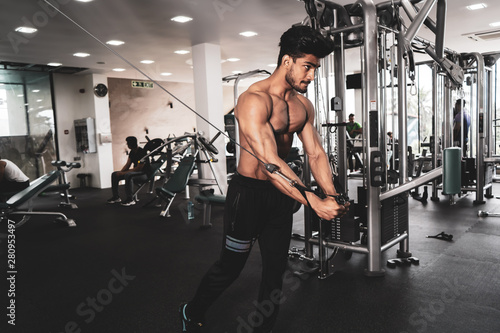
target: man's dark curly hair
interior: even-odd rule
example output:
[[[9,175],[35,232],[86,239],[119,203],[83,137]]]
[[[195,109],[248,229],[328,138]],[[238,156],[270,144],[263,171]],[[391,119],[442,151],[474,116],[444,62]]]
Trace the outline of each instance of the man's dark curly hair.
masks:
[[[289,29],[281,36],[279,45],[280,47],[280,51],[277,64],[280,66],[284,55],[288,55],[294,59],[294,61],[298,58],[302,57],[307,54],[311,54],[319,58],[323,58],[333,51],[333,42],[330,40],[325,38],[317,31],[308,26],[298,25],[300,26],[294,26]]]

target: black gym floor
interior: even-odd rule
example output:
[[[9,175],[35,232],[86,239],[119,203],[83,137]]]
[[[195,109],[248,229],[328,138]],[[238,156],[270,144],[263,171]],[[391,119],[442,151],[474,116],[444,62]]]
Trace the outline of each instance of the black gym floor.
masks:
[[[62,211],[75,220],[78,227],[72,228],[52,222],[52,218],[34,217],[16,231],[15,327],[6,324],[9,318],[3,314],[1,327],[7,327],[7,332],[44,333],[74,332],[105,333],[114,332],[133,333],[180,332],[177,309],[180,303],[191,298],[201,277],[218,256],[221,244],[222,208],[213,207],[212,229],[201,231],[202,209],[196,205],[196,219],[188,223],[185,201],[182,194],[173,202],[170,218],[161,218],[157,207],[141,207],[151,196],[144,192],[138,205],[127,207],[105,204],[112,191],[93,189],[73,189],[79,209]],[[439,202],[421,203],[410,198],[410,250],[420,261],[420,265],[386,268],[385,261],[396,256],[397,245],[382,254],[386,275],[377,279],[363,275],[367,256],[355,253],[344,267],[329,278],[321,280],[314,274],[297,277],[291,274],[298,263],[293,259],[285,280],[284,290],[285,297],[274,333],[345,332],[500,332],[500,217],[477,217],[478,210],[500,213],[500,199],[486,199],[486,205],[473,205],[475,195],[471,193],[451,207],[444,195]],[[247,265],[239,278],[209,311],[205,332],[222,333],[247,332],[248,319],[254,310],[260,274],[259,248],[255,246]],[[7,311],[7,267],[6,223],[2,222],[0,233],[2,269],[2,308]],[[57,210],[58,196],[51,195],[37,199],[36,208],[46,210]],[[454,235],[452,242],[425,237],[443,232]],[[300,210],[293,231],[302,232],[302,219]],[[500,193],[500,184],[493,184],[493,193]],[[295,247],[302,245],[294,240]]]

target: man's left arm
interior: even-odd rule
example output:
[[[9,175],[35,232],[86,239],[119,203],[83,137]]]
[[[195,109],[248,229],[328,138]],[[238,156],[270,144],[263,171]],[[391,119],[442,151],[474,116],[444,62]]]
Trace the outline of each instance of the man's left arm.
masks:
[[[310,168],[314,178],[325,194],[330,195],[338,195],[333,183],[333,177],[328,158],[321,144],[319,135],[314,126],[314,109],[309,99],[303,98],[302,101],[306,107],[308,114],[308,120],[302,131],[298,135],[299,139],[302,141],[304,149],[309,159]]]

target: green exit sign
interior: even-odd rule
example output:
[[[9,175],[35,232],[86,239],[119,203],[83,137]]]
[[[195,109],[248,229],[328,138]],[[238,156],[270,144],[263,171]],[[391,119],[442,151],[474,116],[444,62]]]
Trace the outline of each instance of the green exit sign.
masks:
[[[135,88],[147,88],[151,89],[154,88],[154,84],[152,82],[140,81],[132,81],[132,87]]]

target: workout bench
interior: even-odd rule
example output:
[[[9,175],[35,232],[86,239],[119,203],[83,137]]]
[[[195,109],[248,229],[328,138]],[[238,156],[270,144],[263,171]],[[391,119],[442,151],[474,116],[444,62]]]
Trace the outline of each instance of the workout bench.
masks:
[[[185,190],[190,176],[193,172],[196,160],[195,161],[195,156],[190,155],[183,158],[179,164],[179,165],[172,175],[165,184],[161,187],[157,187],[155,190],[158,198],[165,202],[162,210],[160,214],[161,217],[169,216],[169,209],[177,193],[179,193]]]
[[[158,176],[165,178],[169,176],[167,173],[162,171],[162,167],[166,162],[168,165],[169,158],[167,153],[162,153],[156,160],[151,162],[150,165],[149,170],[146,174],[146,178],[136,177],[132,178],[132,180],[138,187],[133,194],[133,199],[137,202],[139,201],[138,194],[145,186],[149,184],[148,193],[153,193],[154,186],[157,175]],[[171,162],[171,156],[170,159]]]
[[[202,228],[209,228],[212,226],[211,221],[211,206],[214,205],[220,206],[224,206],[226,197],[223,195],[219,195],[213,194],[213,191],[202,191],[199,195],[195,196],[195,199],[198,203],[203,204],[203,221]]]
[[[70,198],[73,197],[69,192],[70,184],[67,179],[66,172],[70,171],[74,168],[80,168],[81,164],[77,162],[73,162],[67,163],[66,161],[59,160],[55,161],[52,161],[51,164],[56,167],[60,173],[59,180],[59,184],[49,186],[43,191],[44,193],[55,192],[60,192],[60,195],[65,198],[59,205],[59,207],[68,207],[72,209],[76,209],[79,207],[74,203],[70,202]]]
[[[61,221],[66,223],[71,227],[77,226],[73,219],[68,219],[65,215],[59,212],[44,212],[40,211],[34,212],[32,210],[32,200],[35,198],[60,177],[60,171],[55,170],[42,176],[30,183],[30,186],[10,197],[6,202],[0,204],[0,219],[7,218],[12,215],[22,215],[23,217],[20,221],[15,224],[16,227],[20,227],[29,220],[30,216],[37,215],[54,215],[59,217],[55,221]],[[19,210],[24,204],[28,205],[27,210],[23,211]]]

